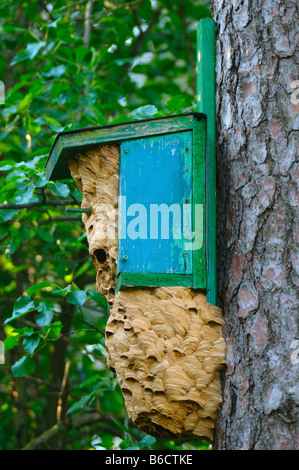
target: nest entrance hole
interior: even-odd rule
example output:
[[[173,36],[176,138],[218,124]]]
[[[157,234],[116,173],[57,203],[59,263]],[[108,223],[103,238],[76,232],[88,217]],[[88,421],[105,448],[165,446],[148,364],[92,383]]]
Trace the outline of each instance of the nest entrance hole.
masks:
[[[103,249],[96,249],[93,253],[99,263],[102,264],[107,260],[107,255],[105,250]]]

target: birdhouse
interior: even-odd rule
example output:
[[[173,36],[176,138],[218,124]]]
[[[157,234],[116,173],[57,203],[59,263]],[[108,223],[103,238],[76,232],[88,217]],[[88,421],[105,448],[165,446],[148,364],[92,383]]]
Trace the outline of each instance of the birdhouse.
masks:
[[[185,286],[199,288],[206,292],[207,282],[208,262],[206,252],[206,245],[208,238],[207,228],[213,220],[209,221],[206,206],[206,189],[208,184],[206,180],[205,135],[205,115],[197,113],[191,113],[183,115],[136,121],[60,133],[56,138],[47,163],[47,174],[50,179],[62,179],[71,177],[68,162],[70,158],[103,145],[112,144],[119,146],[118,243],[117,276],[117,290],[130,286]]]

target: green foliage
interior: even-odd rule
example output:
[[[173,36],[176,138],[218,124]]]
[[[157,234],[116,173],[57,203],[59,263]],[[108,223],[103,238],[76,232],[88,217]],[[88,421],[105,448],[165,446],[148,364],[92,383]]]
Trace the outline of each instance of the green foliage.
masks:
[[[109,308],[106,298],[95,291],[95,271],[89,258],[86,237],[80,216],[66,214],[66,206],[80,206],[81,196],[73,181],[48,182],[45,173],[45,163],[57,132],[83,127],[195,110],[195,48],[196,30],[199,19],[211,15],[205,0],[125,1],[98,1],[93,3],[89,28],[85,16],[87,1],[55,0],[48,2],[11,0],[0,4],[0,79],[5,85],[5,104],[0,106],[0,241],[0,340],[4,341],[6,363],[0,366],[0,406],[1,412],[0,449],[19,449],[56,424],[59,409],[61,421],[68,420],[70,416],[83,417],[90,411],[100,413],[102,419],[77,433],[70,425],[60,434],[36,448],[87,449],[100,447],[106,449],[137,449],[208,448],[204,443],[176,443],[145,436],[127,419],[120,390],[114,375],[107,369],[104,333]]]
[[[30,356],[23,356],[22,358],[18,360],[15,364],[12,365],[11,370],[15,378],[16,377],[22,377],[30,374],[34,371],[35,367],[35,364],[33,360]]]

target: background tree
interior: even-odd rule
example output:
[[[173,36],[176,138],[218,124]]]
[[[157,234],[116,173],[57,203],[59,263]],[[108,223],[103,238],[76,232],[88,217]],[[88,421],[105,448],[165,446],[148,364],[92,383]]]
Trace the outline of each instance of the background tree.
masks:
[[[78,1],[54,0],[46,2],[10,0],[0,3],[0,78],[5,84],[5,104],[0,107],[0,182],[1,186],[0,213],[1,266],[0,279],[0,338],[5,344],[5,364],[0,365],[0,449],[87,449],[99,446],[103,448],[183,448],[209,448],[202,442],[183,443],[157,440],[138,431],[126,418],[122,396],[114,377],[106,368],[103,330],[107,319],[107,302],[95,289],[95,273],[88,256],[86,239],[80,217],[65,212],[66,206],[80,205],[81,196],[72,181],[48,182],[45,176],[45,163],[56,134],[60,131],[96,125],[195,109],[195,40],[199,18],[211,15],[204,1],[196,0]]]
[[[5,105],[0,107],[0,241],[0,340],[5,341],[5,364],[0,366],[0,449],[75,449],[129,447],[145,448],[206,447],[200,443],[183,443],[155,440],[140,433],[126,418],[122,397],[115,379],[106,368],[103,333],[107,317],[106,300],[95,292],[94,271],[89,260],[86,240],[80,218],[65,212],[65,206],[80,204],[80,195],[71,181],[47,183],[44,170],[45,162],[55,135],[59,131],[154,115],[195,109],[195,36],[199,19],[210,15],[209,9],[201,0],[77,1],[54,0],[48,2],[11,0],[0,3],[0,77],[6,88]],[[296,161],[298,121],[298,17],[295,1],[270,0],[225,2],[214,0],[213,13],[217,26],[218,203],[218,269],[219,298],[226,322],[224,331],[228,344],[227,369],[223,379],[224,403],[219,416],[215,445],[216,449],[289,449],[298,447],[296,424],[298,358],[299,336],[296,329],[298,278],[298,250],[295,243],[298,209],[298,168]]]
[[[217,55],[218,179],[218,223],[219,299],[225,318],[225,336],[227,340],[227,368],[224,380],[224,402],[220,413],[216,435],[216,449],[298,449],[298,350],[299,346],[298,325],[298,158],[298,89],[298,6],[295,1],[270,0],[225,2],[213,0],[213,16],[217,23]]]

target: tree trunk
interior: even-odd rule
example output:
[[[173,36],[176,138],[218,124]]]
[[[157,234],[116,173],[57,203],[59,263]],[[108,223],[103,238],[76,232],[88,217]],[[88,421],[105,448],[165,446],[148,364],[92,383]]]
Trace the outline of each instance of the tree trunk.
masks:
[[[224,334],[227,344],[227,367],[223,379],[223,405],[219,413],[214,445],[216,449],[260,449],[277,450],[298,448],[298,368],[299,333],[296,329],[298,306],[298,248],[296,252],[296,225],[298,242],[298,165],[296,158],[299,120],[298,77],[298,17],[295,0],[235,0],[231,1],[213,0],[213,14],[217,27],[216,53],[217,121],[217,158],[218,290],[219,305],[222,309],[225,320]]]

